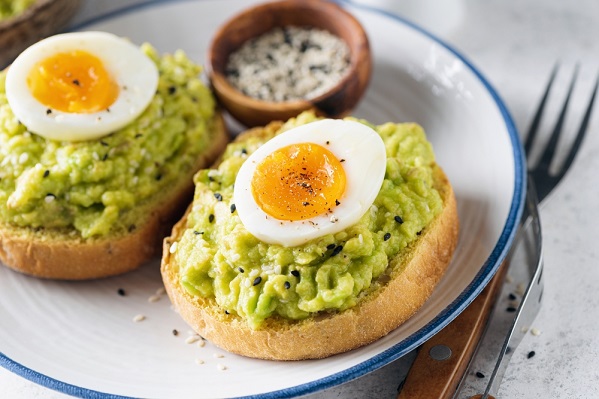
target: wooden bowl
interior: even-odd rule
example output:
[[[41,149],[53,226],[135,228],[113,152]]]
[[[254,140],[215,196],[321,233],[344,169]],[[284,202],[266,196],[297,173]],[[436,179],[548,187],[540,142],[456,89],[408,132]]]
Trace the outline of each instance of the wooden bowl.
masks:
[[[29,46],[43,38],[56,33],[65,27],[70,18],[74,15],[79,5],[80,0],[38,0],[30,7],[22,13],[12,18],[0,21],[0,69],[2,69],[12,62],[17,55]]]
[[[319,115],[335,118],[348,114],[360,100],[370,80],[372,65],[370,46],[366,33],[356,18],[335,3],[321,0],[285,0],[276,2],[266,3],[248,9],[233,17],[217,30],[209,48],[207,72],[216,96],[224,108],[237,120],[248,127],[264,125],[273,120],[285,120],[309,109],[314,109]],[[349,71],[333,88],[315,98],[280,102],[266,101],[247,96],[237,89],[228,81],[225,71],[229,56],[248,40],[261,35],[275,28],[287,26],[309,27],[325,30],[342,39],[348,45],[350,53]]]

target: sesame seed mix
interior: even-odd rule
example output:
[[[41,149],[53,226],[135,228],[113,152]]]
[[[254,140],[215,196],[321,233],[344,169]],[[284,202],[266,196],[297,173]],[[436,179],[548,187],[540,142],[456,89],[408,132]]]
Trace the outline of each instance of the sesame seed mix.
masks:
[[[348,45],[339,38],[324,30],[306,27],[290,27],[276,28],[254,39],[248,41],[239,49],[230,55],[226,69],[226,75],[232,85],[245,94],[258,99],[277,102],[313,98],[325,92],[342,79],[348,70],[350,57]]]

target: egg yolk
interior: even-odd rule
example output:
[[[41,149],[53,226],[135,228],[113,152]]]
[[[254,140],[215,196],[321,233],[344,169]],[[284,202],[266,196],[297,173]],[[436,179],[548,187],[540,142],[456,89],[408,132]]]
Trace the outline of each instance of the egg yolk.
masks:
[[[295,221],[308,219],[331,211],[339,202],[345,190],[346,182],[346,176],[342,164],[343,160],[338,160],[333,153],[322,146],[311,143],[299,143],[280,148],[268,155],[256,168],[251,182],[252,194],[257,204],[267,214],[277,219]]]
[[[39,102],[52,109],[70,113],[92,113],[107,110],[117,99],[119,90],[117,85],[108,72],[100,59],[85,51],[76,50],[70,52],[58,53],[41,61],[34,66],[28,75],[27,82],[32,94]]]

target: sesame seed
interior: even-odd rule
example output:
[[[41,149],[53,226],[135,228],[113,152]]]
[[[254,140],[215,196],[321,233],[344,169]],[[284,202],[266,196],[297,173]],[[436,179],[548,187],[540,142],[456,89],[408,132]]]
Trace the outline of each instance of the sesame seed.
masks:
[[[143,315],[141,314],[137,314],[139,315],[134,316],[133,321],[136,322],[140,322],[145,320],[147,318]]]
[[[396,215],[394,218],[394,219],[397,223],[402,224],[404,223],[403,219],[399,216]]]
[[[164,295],[166,293],[166,289],[164,287],[160,287],[156,289],[155,294],[158,295]]]
[[[226,366],[222,364],[218,364],[217,366],[218,370],[223,371],[227,370],[227,367]]]
[[[333,256],[336,256],[338,254],[342,251],[343,247],[342,245],[338,245],[338,247],[337,245],[333,251],[332,250],[331,257]]]
[[[330,244],[325,247],[329,250],[331,250],[335,248],[336,246],[336,244]]]
[[[206,343],[206,341],[202,339],[201,339],[197,342],[197,346],[200,347],[205,347]]]
[[[235,204],[231,204],[230,209],[231,213],[234,213],[236,210],[236,206]]]
[[[50,172],[49,170],[45,170],[43,176],[45,178],[49,176]]]
[[[506,311],[510,313],[516,312],[517,309],[515,308],[516,307],[510,306],[506,308]]]
[[[170,86],[168,89],[168,93],[169,95],[173,95],[176,91],[177,90],[175,86]]]
[[[222,201],[223,198],[221,194],[219,193],[214,193],[214,197],[215,197],[217,201]]]
[[[200,235],[205,233],[203,232],[199,232],[201,231],[194,230],[193,233],[195,235]]]
[[[259,276],[255,278],[253,282],[253,286],[259,285],[262,281],[262,277]]]
[[[176,252],[178,244],[178,242],[175,242],[170,246],[169,251],[172,255],[173,254]]]
[[[475,375],[477,376],[475,377],[481,378],[485,378],[485,375],[479,371],[477,371]]]
[[[29,158],[29,154],[27,153],[21,153],[18,159],[18,163],[21,164],[23,164],[27,162]]]
[[[509,300],[513,301],[517,299],[517,296],[515,294],[511,293],[508,296]]]
[[[50,115],[52,112],[52,110],[48,108],[46,111],[46,115]]]
[[[126,293],[124,289],[123,288],[119,288],[117,291],[118,295],[121,296],[126,296]]]
[[[238,269],[240,273],[244,273],[244,269],[241,267],[238,268]]]
[[[44,200],[46,203],[50,203],[54,201],[55,199],[55,195],[50,193],[45,196]]]
[[[295,270],[292,270],[291,273],[294,277],[299,277],[300,275],[299,271]]]
[[[200,339],[201,338],[197,335],[192,335],[188,337],[187,337],[185,341],[186,344],[192,344],[198,342]]]
[[[535,336],[539,336],[541,333],[541,331],[536,328],[533,328],[530,330],[532,335]]]
[[[204,361],[200,359],[195,359],[195,363],[199,365],[205,364],[204,363]]]
[[[220,353],[214,353],[213,356],[215,358],[224,358],[224,355]]]
[[[383,241],[387,241],[391,238],[391,234],[390,233],[386,233],[383,238],[385,240]]]
[[[161,297],[160,295],[153,295],[148,298],[148,302],[153,303],[159,301]]]
[[[209,223],[213,223],[215,218],[214,214],[210,214],[208,218]]]
[[[527,358],[530,359],[535,356],[536,352],[535,354],[535,351],[531,351],[527,354]]]
[[[285,281],[284,285],[285,289],[289,289],[291,286],[291,284],[287,281]]]
[[[174,329],[173,328],[172,333],[174,336],[178,336],[179,333],[178,330]]]

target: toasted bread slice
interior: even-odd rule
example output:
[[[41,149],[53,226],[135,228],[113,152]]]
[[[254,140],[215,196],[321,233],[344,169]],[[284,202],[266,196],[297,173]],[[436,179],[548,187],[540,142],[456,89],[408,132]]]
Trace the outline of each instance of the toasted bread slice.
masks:
[[[435,166],[433,175],[434,187],[439,191],[443,204],[442,211],[437,216],[408,247],[391,259],[387,272],[374,281],[368,293],[359,299],[357,305],[342,311],[317,314],[302,320],[288,320],[278,316],[269,317],[258,329],[251,328],[245,320],[234,314],[226,314],[213,297],[207,298],[190,295],[180,284],[179,268],[170,250],[172,243],[178,240],[186,228],[186,221],[190,208],[184,218],[175,225],[171,236],[164,241],[161,271],[167,292],[174,306],[186,322],[198,333],[218,346],[236,354],[263,359],[290,360],[322,358],[363,346],[380,338],[392,331],[414,314],[427,300],[449,264],[458,240],[459,225],[456,202],[451,184],[440,167]],[[256,127],[244,135],[263,136],[268,131],[276,130],[282,125],[273,123],[262,129]]]
[[[211,164],[220,154],[229,140],[224,121],[219,115],[215,120],[210,146],[196,160],[195,166],[179,177],[176,185],[155,195],[141,205],[144,218],[137,222],[133,231],[97,238],[83,239],[77,232],[66,229],[38,229],[14,226],[0,223],[0,260],[9,267],[20,272],[38,277],[57,279],[78,280],[105,277],[124,273],[132,270],[159,253],[162,241],[177,220],[183,214],[193,195],[193,174],[198,170]]]

